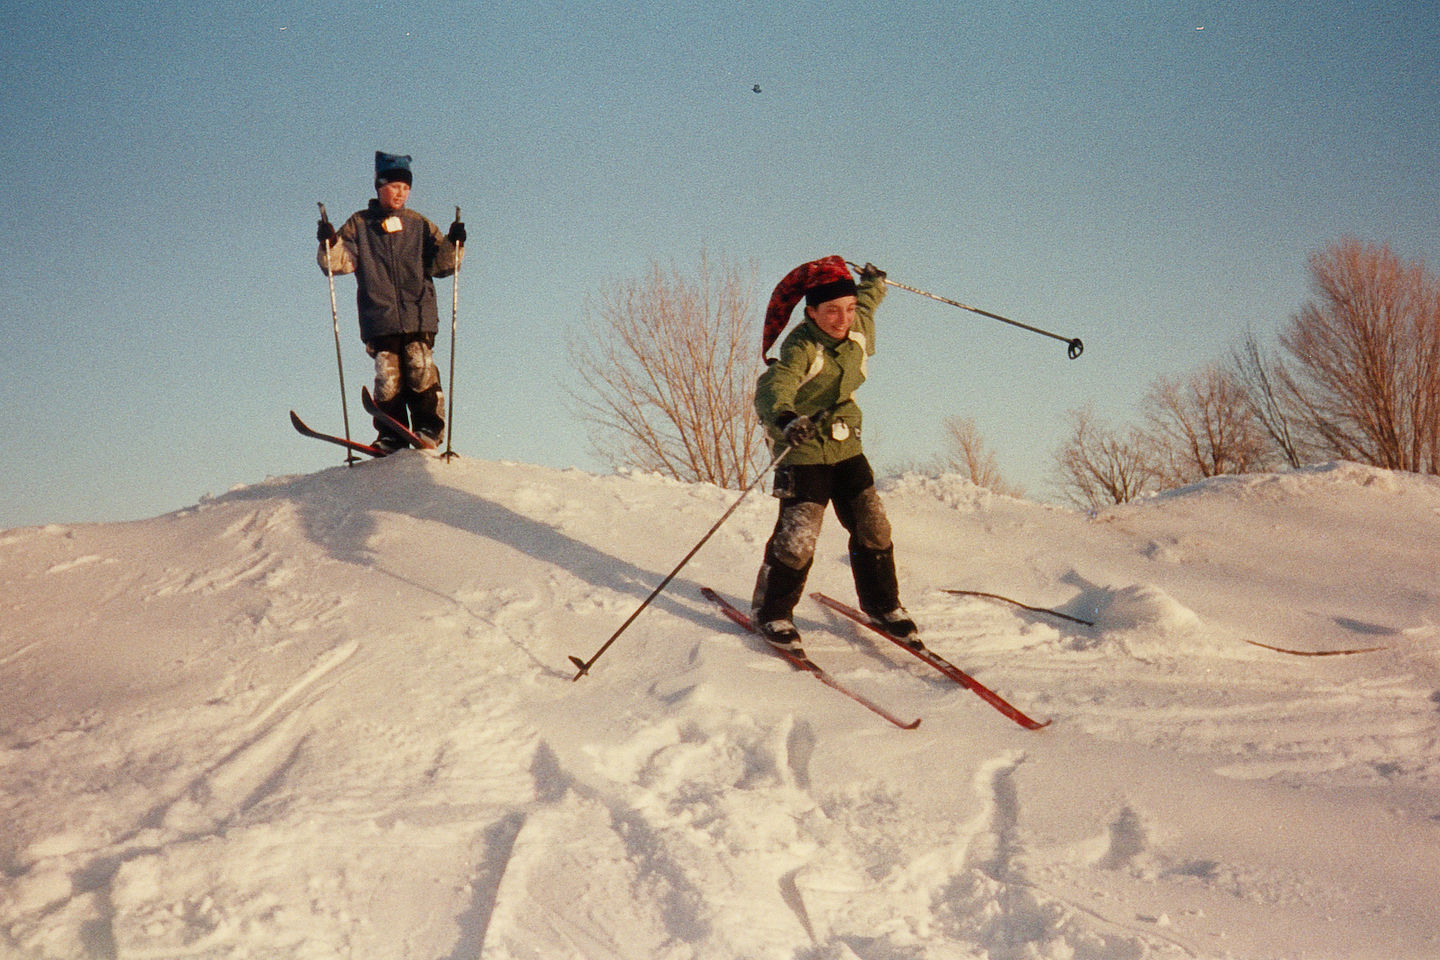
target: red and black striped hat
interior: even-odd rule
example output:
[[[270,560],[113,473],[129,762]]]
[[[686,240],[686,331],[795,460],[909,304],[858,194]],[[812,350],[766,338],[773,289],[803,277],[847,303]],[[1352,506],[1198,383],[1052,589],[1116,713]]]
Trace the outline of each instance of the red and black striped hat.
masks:
[[[843,296],[856,294],[857,288],[844,257],[832,255],[802,264],[789,272],[774,289],[768,304],[763,326],[762,356],[768,351],[788,323],[793,310],[802,297],[812,307]]]

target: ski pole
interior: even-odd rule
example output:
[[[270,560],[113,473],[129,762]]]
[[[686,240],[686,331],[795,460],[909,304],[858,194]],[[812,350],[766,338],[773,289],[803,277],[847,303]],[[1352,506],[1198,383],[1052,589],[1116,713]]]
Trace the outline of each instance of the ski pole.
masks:
[[[776,464],[792,451],[794,445],[786,445],[765,467],[707,532],[597,651],[586,661],[572,655],[569,659],[578,669],[571,682],[576,681],[587,674],[594,664],[631,624],[641,614],[734,512],[747,496]],[[816,420],[817,424],[823,421],[823,417]]]
[[[883,280],[888,285],[900,288],[943,303],[1038,334],[1058,340],[1068,344],[1068,355],[1070,359],[1076,359],[1083,353],[1084,345],[1080,338],[1070,338],[1001,316],[997,314],[944,297],[892,280],[887,277]],[[862,268],[855,263],[846,261],[852,268],[858,271]]]
[[[457,456],[452,450],[455,364],[456,331],[458,315],[458,280],[460,269],[460,254],[463,244],[457,244],[455,269],[452,278],[452,321],[448,383],[449,393],[447,419],[445,431],[446,435],[446,449],[442,455],[447,463]],[[455,221],[459,222],[461,215],[461,208],[457,205],[455,209]]]
[[[342,400],[342,415],[346,442],[351,441],[347,396],[344,379],[343,362],[341,356],[341,345],[338,324],[338,316],[333,271],[331,265],[329,244],[327,240],[325,253],[326,271],[329,288],[329,292],[340,385]],[[347,448],[346,465],[353,466],[358,460],[353,451]],[[322,222],[329,224],[327,213],[323,202],[317,202]]]

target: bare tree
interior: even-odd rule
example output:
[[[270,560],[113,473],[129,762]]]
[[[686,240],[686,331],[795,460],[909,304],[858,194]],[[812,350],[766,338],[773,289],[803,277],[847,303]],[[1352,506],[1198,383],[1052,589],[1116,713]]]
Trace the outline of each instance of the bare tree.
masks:
[[[1286,387],[1294,381],[1283,362],[1268,355],[1261,347],[1253,332],[1249,331],[1241,345],[1233,351],[1226,365],[1227,374],[1245,393],[1252,418],[1268,438],[1272,447],[1290,468],[1298,468],[1305,462],[1300,441],[1292,428],[1293,405],[1286,402]]]
[[[945,432],[946,448],[940,459],[938,466],[940,471],[958,473],[977,485],[999,494],[1018,497],[1023,495],[1023,491],[1010,485],[1003,479],[994,453],[986,446],[973,419],[952,415],[944,420],[943,427]]]
[[[1213,476],[1249,472],[1262,467],[1264,459],[1264,436],[1252,413],[1252,406],[1244,388],[1220,366],[1211,364],[1183,381],[1162,376],[1153,384],[1145,399],[1146,435],[1161,485],[1176,486]]]
[[[1125,503],[1155,488],[1160,473],[1151,456],[1149,443],[1141,431],[1133,429],[1123,436],[1096,421],[1092,409],[1088,408],[1070,412],[1072,430],[1070,438],[1056,454],[1057,486],[1069,500],[1079,506],[1092,509],[1107,505]]]
[[[1385,468],[1432,473],[1440,472],[1440,285],[1421,262],[1405,263],[1385,245],[1373,248],[1349,237],[1310,258],[1310,268],[1316,296],[1287,325],[1279,340],[1294,362],[1293,373],[1285,382],[1286,400],[1293,406],[1306,440],[1329,454]]]
[[[738,489],[748,484],[763,466],[764,435],[753,407],[753,390],[761,368],[758,348],[758,317],[751,310],[757,301],[753,269],[747,278],[732,264],[715,264],[702,252],[698,271],[691,277],[652,262],[645,277],[610,284],[600,291],[598,307],[587,306],[584,335],[570,340],[567,351],[583,389],[570,391],[576,414],[593,425],[592,450],[611,466],[650,470],[682,481],[704,481]]]
[[[1369,247],[1347,237],[1309,260],[1315,295],[1290,322],[1279,337],[1286,357],[1268,356],[1251,333],[1224,365],[1210,365],[1185,380],[1162,378],[1153,383],[1143,405],[1147,427],[1122,434],[1096,422],[1090,409],[1072,413],[1072,436],[1056,454],[1057,487],[1073,502],[1088,507],[1127,501],[1159,485],[1173,485],[1217,475],[1262,469],[1279,457],[1293,467],[1317,458],[1343,458],[1391,469],[1440,474],[1440,283],[1421,262],[1405,263],[1386,246]]]

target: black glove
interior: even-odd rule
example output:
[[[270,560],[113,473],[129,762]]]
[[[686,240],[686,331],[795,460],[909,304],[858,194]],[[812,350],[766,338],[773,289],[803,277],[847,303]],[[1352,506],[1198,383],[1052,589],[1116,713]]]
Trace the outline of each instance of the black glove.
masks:
[[[464,246],[467,236],[464,223],[457,218],[451,225],[447,235],[447,239],[457,246]]]
[[[797,446],[815,437],[817,433],[816,425],[809,417],[798,415],[793,412],[787,412],[780,415],[776,420],[776,425],[789,445]]]
[[[877,279],[883,280],[887,275],[886,272],[873,265],[872,263],[867,262],[861,270],[860,275],[862,280]]]
[[[337,234],[333,227],[327,219],[321,219],[318,223],[316,236],[319,242],[328,245],[334,245],[337,239]]]

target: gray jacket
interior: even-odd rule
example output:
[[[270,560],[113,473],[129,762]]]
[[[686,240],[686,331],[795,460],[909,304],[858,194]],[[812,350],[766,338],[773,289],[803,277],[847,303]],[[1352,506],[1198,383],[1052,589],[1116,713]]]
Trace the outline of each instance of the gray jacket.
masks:
[[[338,231],[340,242],[332,246],[321,244],[316,257],[321,270],[340,275],[355,273],[357,280],[357,304],[361,337],[367,342],[378,337],[400,334],[432,334],[438,331],[436,296],[432,278],[451,276],[463,259],[463,248],[451,243],[431,221],[408,207],[392,213],[381,208],[377,200],[372,200],[367,209],[353,214]]]

